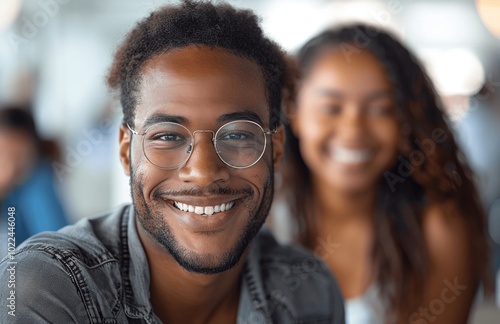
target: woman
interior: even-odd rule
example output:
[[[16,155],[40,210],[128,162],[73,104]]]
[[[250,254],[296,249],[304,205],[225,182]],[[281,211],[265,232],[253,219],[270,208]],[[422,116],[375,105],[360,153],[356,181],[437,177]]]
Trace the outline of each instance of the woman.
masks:
[[[296,84],[297,94],[289,103],[288,156],[284,173],[286,194],[298,225],[297,240],[322,258],[335,275],[346,299],[347,323],[466,323],[478,284],[487,277],[488,245],[485,234],[485,220],[471,177],[471,173],[459,151],[441,110],[439,101],[427,76],[413,55],[399,42],[385,32],[361,24],[324,32],[307,42],[298,53],[297,60],[300,73]]]

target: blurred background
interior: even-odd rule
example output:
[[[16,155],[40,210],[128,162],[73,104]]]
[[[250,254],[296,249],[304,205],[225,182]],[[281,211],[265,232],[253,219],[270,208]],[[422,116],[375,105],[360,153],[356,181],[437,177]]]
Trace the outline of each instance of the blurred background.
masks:
[[[121,108],[104,85],[104,77],[118,43],[138,20],[159,6],[170,1],[152,0],[0,0],[0,106],[17,105],[31,110],[41,139],[54,142],[59,148],[51,164],[62,205],[70,223],[106,210],[130,200],[128,181],[118,161],[117,142],[117,131],[121,118]],[[367,22],[391,30],[410,46],[424,63],[445,103],[448,114],[468,160],[476,173],[478,186],[489,218],[489,231],[495,250],[494,269],[500,268],[500,114],[500,1],[494,0],[371,0],[348,1],[318,0],[236,0],[228,2],[238,7],[253,9],[261,18],[265,32],[288,51],[293,52],[309,38],[327,26],[357,21]],[[493,323],[500,315],[493,302],[483,302],[474,315],[473,323]]]

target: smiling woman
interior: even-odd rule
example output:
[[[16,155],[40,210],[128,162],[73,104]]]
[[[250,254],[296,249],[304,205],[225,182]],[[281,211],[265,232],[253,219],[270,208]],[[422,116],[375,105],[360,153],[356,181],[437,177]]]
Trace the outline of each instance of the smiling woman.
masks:
[[[353,55],[348,62],[341,50],[326,53],[316,58],[316,62],[309,72],[309,77],[304,80],[297,102],[298,111],[291,124],[301,141],[301,153],[313,176],[317,181],[343,190],[356,192],[372,185],[379,179],[381,173],[390,166],[395,158],[398,144],[398,122],[395,115],[395,103],[392,94],[393,89],[382,65],[372,53],[365,51]]]
[[[488,282],[488,246],[485,230],[485,218],[474,187],[471,173],[458,149],[441,109],[441,105],[426,74],[412,54],[398,41],[386,32],[369,26],[355,25],[323,32],[306,43],[296,55],[301,75],[297,78],[297,97],[289,103],[290,126],[287,130],[287,150],[284,189],[299,230],[295,238],[322,258],[337,278],[346,301],[346,323],[425,323],[431,319],[441,323],[465,323],[477,288],[481,280]],[[461,290],[458,298],[446,298],[446,305],[440,300],[452,286]]]

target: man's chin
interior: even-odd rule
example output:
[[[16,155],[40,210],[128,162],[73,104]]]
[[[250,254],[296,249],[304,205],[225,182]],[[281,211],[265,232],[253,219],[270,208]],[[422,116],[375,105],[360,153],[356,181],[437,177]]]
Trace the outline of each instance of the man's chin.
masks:
[[[217,255],[204,253],[198,253],[185,251],[169,251],[179,265],[187,271],[192,273],[201,274],[216,274],[224,272],[236,266],[239,262],[246,249],[246,245],[241,251],[241,247],[234,247],[231,251],[218,254]]]

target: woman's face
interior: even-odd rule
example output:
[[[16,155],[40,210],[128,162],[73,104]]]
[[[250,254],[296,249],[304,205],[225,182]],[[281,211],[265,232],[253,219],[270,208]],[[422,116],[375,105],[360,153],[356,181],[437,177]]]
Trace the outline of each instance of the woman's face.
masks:
[[[348,193],[355,193],[373,189],[382,175],[395,161],[399,139],[399,130],[395,112],[395,103],[393,97],[393,88],[382,65],[370,51],[350,52],[347,57],[340,49],[332,49],[320,55],[312,65],[299,90],[296,114],[291,120],[294,133],[299,139],[301,153],[306,165],[310,168],[314,183],[326,185],[327,188]]]

